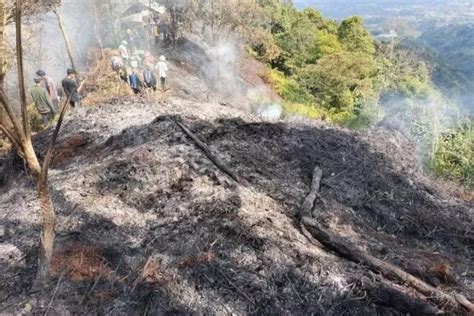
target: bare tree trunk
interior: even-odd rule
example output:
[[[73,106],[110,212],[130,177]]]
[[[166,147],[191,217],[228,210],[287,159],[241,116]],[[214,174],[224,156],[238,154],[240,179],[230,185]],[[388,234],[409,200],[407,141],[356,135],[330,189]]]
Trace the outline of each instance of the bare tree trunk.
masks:
[[[7,55],[6,34],[6,30],[7,16],[6,9],[5,0],[0,0],[0,85],[3,84],[3,80],[5,76],[6,72],[7,64]]]
[[[13,113],[11,104],[0,85],[0,102],[6,110],[6,112],[13,125],[16,136],[7,129],[5,129],[15,141],[17,149],[26,163],[35,180],[37,187],[38,198],[40,202],[42,217],[42,228],[40,242],[40,252],[38,260],[38,266],[37,275],[35,283],[35,287],[41,287],[47,279],[49,267],[51,260],[53,251],[55,234],[54,229],[56,217],[51,197],[49,192],[47,172],[52,154],[51,154],[65,114],[67,107],[63,107],[60,118],[51,142],[50,147],[46,156],[45,162],[42,167],[39,162],[32,143],[31,138],[25,138],[23,129]],[[70,100],[66,100],[67,105]]]
[[[17,61],[18,77],[20,97],[21,109],[23,124],[24,131],[26,139],[30,138],[30,129],[27,110],[26,90],[25,85],[24,72],[23,59],[22,36],[21,16],[22,14],[22,0],[16,0],[16,16],[15,20],[16,30],[16,45]]]
[[[52,10],[56,16],[58,20],[59,27],[63,38],[70,61],[72,68],[76,69],[76,64],[75,64],[69,39],[67,33],[62,15],[59,12],[57,8],[56,8]]]
[[[104,55],[104,48],[101,34],[99,17],[98,16],[97,9],[96,0],[89,0],[89,6],[92,12],[93,17],[94,21],[93,23],[94,25],[94,32],[96,36],[96,39],[99,45],[101,56],[103,59]]]
[[[54,232],[56,216],[54,208],[47,184],[48,183],[40,180],[37,185],[38,196],[40,203],[42,215],[42,228],[40,240],[40,246],[38,266],[36,277],[36,282],[41,285],[48,277],[48,273],[54,247],[55,231]]]

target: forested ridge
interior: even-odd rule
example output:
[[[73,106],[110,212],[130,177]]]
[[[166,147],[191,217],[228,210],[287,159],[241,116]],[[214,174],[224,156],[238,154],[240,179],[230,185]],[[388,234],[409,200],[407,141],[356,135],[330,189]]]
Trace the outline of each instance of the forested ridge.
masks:
[[[287,113],[296,113],[313,118],[326,120],[356,129],[396,120],[400,128],[414,137],[420,146],[420,158],[427,169],[438,175],[446,176],[472,187],[474,165],[471,113],[463,107],[463,100],[469,96],[474,80],[470,74],[469,59],[459,55],[458,50],[470,55],[470,26],[443,29],[425,33],[419,41],[430,41],[428,49],[422,49],[408,43],[377,42],[365,27],[362,17],[350,17],[340,22],[325,18],[315,9],[296,10],[293,6],[274,1],[265,3],[264,7],[266,22],[262,27],[272,35],[252,47],[257,57],[270,65],[271,69],[265,74],[265,78],[284,99]],[[452,49],[447,51],[438,47],[446,42]],[[455,65],[456,55],[461,60],[467,65]],[[427,39],[437,36],[438,41]],[[439,50],[430,52],[430,47]],[[452,40],[452,33],[458,35]],[[445,60],[454,61],[448,65]]]

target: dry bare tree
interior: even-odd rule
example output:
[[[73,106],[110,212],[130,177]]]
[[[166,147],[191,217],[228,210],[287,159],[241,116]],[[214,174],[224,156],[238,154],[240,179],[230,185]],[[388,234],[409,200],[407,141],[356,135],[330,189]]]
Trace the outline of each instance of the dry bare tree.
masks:
[[[59,7],[54,7],[52,10],[55,15],[56,15],[58,22],[59,27],[64,41],[68,56],[69,57],[72,68],[77,69],[74,60],[72,49],[66,29],[64,21],[62,14],[59,10]]]
[[[262,8],[253,0],[193,0],[189,11],[192,15],[192,19],[202,26],[201,34],[205,35],[209,35],[213,45],[225,40],[236,40],[240,39],[249,40],[254,35],[255,31],[262,21],[264,17]]]
[[[163,4],[166,8],[170,19],[169,22],[169,31],[171,40],[175,46],[183,30],[182,29],[183,24],[185,24],[189,14],[193,14],[189,10],[191,6],[192,1],[188,0],[163,0]]]
[[[53,252],[53,248],[55,235],[54,229],[56,216],[48,185],[48,172],[52,157],[54,147],[66,112],[69,104],[69,99],[62,104],[59,119],[52,137],[44,160],[41,163],[34,148],[29,127],[29,120],[26,101],[26,91],[23,72],[22,29],[21,23],[22,11],[22,0],[16,0],[14,15],[16,35],[16,50],[20,97],[21,116],[18,116],[11,101],[5,92],[4,87],[4,80],[7,68],[7,62],[4,50],[0,51],[0,65],[2,65],[0,75],[0,104],[4,112],[0,119],[0,129],[10,140],[25,163],[31,173],[36,184],[38,198],[40,203],[42,218],[42,227],[40,241],[40,248],[37,273],[35,285],[41,285],[47,280],[49,267]],[[6,38],[5,33],[8,17],[6,2],[5,0],[0,0],[0,48],[6,47]]]
[[[98,14],[99,9],[96,0],[89,0],[89,6],[91,13],[93,17],[94,33],[96,37],[97,42],[99,46],[100,52],[102,59],[104,56],[104,48],[101,31],[100,25],[99,12]]]

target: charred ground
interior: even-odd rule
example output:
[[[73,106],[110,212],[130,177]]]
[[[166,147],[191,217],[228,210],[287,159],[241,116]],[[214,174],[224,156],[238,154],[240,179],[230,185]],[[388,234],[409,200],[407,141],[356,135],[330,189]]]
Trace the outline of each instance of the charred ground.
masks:
[[[468,196],[444,192],[445,187],[419,172],[414,145],[394,131],[377,130],[355,133],[319,122],[295,121],[266,122],[235,109],[217,104],[172,98],[154,104],[125,98],[116,104],[107,104],[74,112],[64,127],[51,175],[54,202],[58,213],[58,235],[50,287],[43,293],[28,293],[34,274],[39,221],[33,186],[27,174],[15,176],[22,167],[12,154],[3,160],[1,204],[1,313],[29,312],[59,314],[306,314],[401,315],[418,309],[420,314],[429,314],[422,297],[409,289],[391,282],[333,254],[303,233],[294,217],[309,189],[314,165],[323,168],[323,183],[314,216],[334,233],[347,239],[372,254],[395,264],[442,290],[463,292],[472,300],[474,296],[472,268],[473,246],[473,205]],[[230,168],[248,181],[246,186],[239,185],[219,171],[172,121],[178,116]],[[393,300],[390,296],[393,290],[406,293],[409,303]],[[44,150],[49,131],[36,138],[37,149]]]

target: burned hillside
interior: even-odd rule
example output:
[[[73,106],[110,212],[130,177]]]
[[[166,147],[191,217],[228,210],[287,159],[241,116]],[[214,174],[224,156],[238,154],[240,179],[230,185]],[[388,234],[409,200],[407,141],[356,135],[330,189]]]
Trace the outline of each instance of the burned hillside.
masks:
[[[22,1],[0,0],[0,315],[474,315],[473,232],[474,186],[474,124],[458,108],[459,99],[442,91],[435,85],[434,63],[394,38],[389,42],[375,40],[362,16],[334,20],[312,7],[301,11],[289,1],[214,0],[106,0]]]
[[[6,313],[28,312],[56,314],[258,314],[375,315],[434,314],[441,308],[411,288],[343,258],[320,244],[302,229],[295,218],[311,186],[313,168],[318,165],[323,171],[321,187],[313,213],[314,218],[332,233],[375,256],[396,265],[442,291],[462,293],[472,300],[474,295],[472,268],[472,201],[455,196],[420,172],[413,145],[401,135],[383,130],[355,133],[320,122],[297,120],[268,122],[227,106],[172,97],[157,103],[139,102],[132,97],[123,101],[74,111],[66,122],[55,153],[51,174],[54,184],[53,198],[58,214],[56,249],[51,269],[52,281],[43,293],[28,293],[35,271],[36,245],[40,219],[31,181],[26,174],[6,179],[0,197],[2,217],[1,312]],[[175,123],[182,121],[233,172],[244,179],[240,185],[220,171]],[[37,137],[36,148],[45,148],[48,134]],[[9,170],[24,167],[9,160]]]

